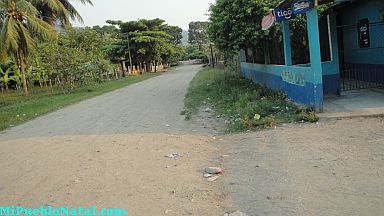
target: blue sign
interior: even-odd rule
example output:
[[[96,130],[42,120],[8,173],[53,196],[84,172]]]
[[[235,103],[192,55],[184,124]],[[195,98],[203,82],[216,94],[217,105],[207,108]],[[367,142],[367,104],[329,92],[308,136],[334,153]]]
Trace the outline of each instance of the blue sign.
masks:
[[[302,14],[307,12],[313,9],[314,8],[314,4],[313,0],[296,0],[298,1],[294,1],[291,5],[291,9],[292,7],[293,14]]]
[[[295,16],[292,11],[291,7],[286,7],[288,8],[275,8],[274,11],[274,15],[276,19],[276,21],[280,22],[285,21],[287,21],[293,19]]]

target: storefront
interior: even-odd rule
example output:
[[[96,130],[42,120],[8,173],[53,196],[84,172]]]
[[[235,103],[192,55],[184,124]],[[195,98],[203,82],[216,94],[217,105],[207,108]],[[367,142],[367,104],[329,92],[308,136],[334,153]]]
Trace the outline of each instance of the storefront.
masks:
[[[324,95],[331,94],[340,94],[340,91],[356,88],[377,87],[384,84],[384,0],[357,0],[353,1],[335,0],[327,11],[323,13],[320,20],[318,14],[318,5],[329,3],[331,1],[293,0],[285,0],[274,9],[274,16],[277,22],[281,22],[283,35],[284,65],[246,63],[244,50],[241,54],[241,71],[247,77],[262,85],[285,92],[289,98],[298,103],[311,107],[317,111],[322,112],[323,108]],[[295,33],[290,30],[289,21],[294,19],[296,14],[305,14],[307,24],[309,55],[309,64],[293,64],[292,55],[291,35]],[[320,33],[319,25],[323,26]]]

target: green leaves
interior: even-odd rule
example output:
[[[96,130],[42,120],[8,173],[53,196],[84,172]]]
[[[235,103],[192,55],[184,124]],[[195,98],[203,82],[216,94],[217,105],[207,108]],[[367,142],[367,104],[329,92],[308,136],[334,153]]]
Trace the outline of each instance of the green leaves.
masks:
[[[110,50],[110,55],[115,59],[121,60],[122,59],[129,59],[128,53],[131,52],[133,64],[148,63],[154,61],[161,61],[166,62],[179,60],[175,58],[180,50],[176,47],[181,41],[181,37],[182,29],[176,26],[170,26],[164,23],[165,21],[157,18],[152,20],[141,19],[137,21],[131,21],[125,22],[108,20],[107,23],[118,26],[120,29],[119,38]]]
[[[259,41],[265,37],[265,32],[262,31],[260,23],[263,17],[268,13],[269,9],[277,5],[278,0],[263,1],[259,0],[258,1],[252,0],[217,0],[210,8],[210,23],[208,31],[211,39],[220,50],[226,53],[236,53],[242,48],[249,46],[256,46]]]
[[[209,44],[210,40],[209,42],[208,32],[207,34],[209,22],[204,22],[198,21],[196,22],[190,22],[189,25],[188,36],[189,43],[193,45],[197,45],[201,48],[203,45]]]

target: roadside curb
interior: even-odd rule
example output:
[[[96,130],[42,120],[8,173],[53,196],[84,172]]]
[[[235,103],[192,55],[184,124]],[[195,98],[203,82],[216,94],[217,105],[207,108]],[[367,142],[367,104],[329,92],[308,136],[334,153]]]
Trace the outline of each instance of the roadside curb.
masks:
[[[322,119],[344,118],[348,118],[365,117],[384,117],[384,108],[363,108],[365,109],[360,109],[355,111],[341,112],[328,112],[318,114],[318,117]]]

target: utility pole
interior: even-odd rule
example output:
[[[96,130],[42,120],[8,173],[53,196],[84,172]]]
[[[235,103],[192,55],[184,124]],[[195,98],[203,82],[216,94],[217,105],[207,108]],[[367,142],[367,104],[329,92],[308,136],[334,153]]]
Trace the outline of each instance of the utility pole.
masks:
[[[215,66],[215,62],[213,53],[213,49],[212,44],[210,44],[211,56],[211,61],[213,69]]]
[[[133,69],[132,58],[131,58],[130,43],[129,34],[127,35],[128,47],[128,52],[130,64],[130,68],[132,68],[130,70],[132,74]]]

